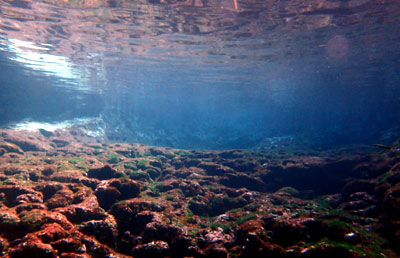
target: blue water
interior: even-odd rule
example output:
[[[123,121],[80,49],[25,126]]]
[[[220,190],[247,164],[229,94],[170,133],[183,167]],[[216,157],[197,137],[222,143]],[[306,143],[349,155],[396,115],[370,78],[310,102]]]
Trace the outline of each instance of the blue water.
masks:
[[[261,148],[266,149],[276,145],[310,148],[328,148],[351,144],[389,143],[399,137],[400,119],[400,3],[396,1],[227,1],[128,1],[2,1],[0,3],[0,125],[11,126],[22,121],[57,122],[81,117],[101,119],[106,139],[113,141],[139,142],[152,145],[199,149]]]

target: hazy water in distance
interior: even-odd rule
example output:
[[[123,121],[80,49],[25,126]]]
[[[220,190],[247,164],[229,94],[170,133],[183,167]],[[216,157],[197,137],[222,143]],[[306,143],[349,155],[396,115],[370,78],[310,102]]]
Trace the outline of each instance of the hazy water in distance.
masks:
[[[195,0],[183,1],[167,0],[131,1],[105,0],[67,1],[44,0],[38,1],[0,0],[0,123],[5,126],[25,121],[54,122],[86,117],[101,118],[104,131],[110,140],[136,142],[171,147],[217,149],[234,148],[268,148],[279,140],[287,145],[296,144],[324,147],[355,143],[368,144],[393,140],[398,137],[400,116],[400,1],[370,0],[337,1],[219,0]]]

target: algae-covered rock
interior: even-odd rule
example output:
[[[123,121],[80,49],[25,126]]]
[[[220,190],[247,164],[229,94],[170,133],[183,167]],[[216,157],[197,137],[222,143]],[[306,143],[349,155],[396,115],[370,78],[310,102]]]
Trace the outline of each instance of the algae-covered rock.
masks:
[[[138,258],[157,257],[163,257],[167,256],[169,249],[168,243],[167,243],[163,241],[153,241],[153,242],[140,245],[134,248],[132,251],[133,256]]]
[[[113,169],[108,165],[105,166],[101,168],[94,168],[89,170],[88,173],[88,177],[92,178],[96,178],[100,180],[105,180],[117,177],[119,177],[119,174],[117,174],[117,171]]]
[[[13,152],[21,154],[25,152],[17,145],[12,143],[7,142],[3,142],[1,143],[0,144],[0,148],[4,149],[7,152]]]
[[[134,197],[138,195],[140,191],[140,185],[136,181],[129,179],[111,179],[102,181],[96,188],[95,193],[99,202],[100,206],[106,210],[108,210],[112,205],[120,200],[128,199]]]
[[[58,131],[47,137],[38,132],[31,135],[9,132],[7,136],[38,142],[36,146],[51,146],[51,151],[29,150],[7,140],[10,149],[2,148],[6,153],[0,157],[0,249],[4,257],[161,257],[224,257],[299,257],[379,257],[400,257],[399,165],[396,154],[369,153],[352,155],[338,151],[335,155],[315,152],[311,154],[300,152],[294,154],[278,152],[229,150],[225,151],[189,151],[128,144],[102,144],[83,137],[80,131],[72,133]],[[112,166],[103,164],[113,156],[118,158]]]

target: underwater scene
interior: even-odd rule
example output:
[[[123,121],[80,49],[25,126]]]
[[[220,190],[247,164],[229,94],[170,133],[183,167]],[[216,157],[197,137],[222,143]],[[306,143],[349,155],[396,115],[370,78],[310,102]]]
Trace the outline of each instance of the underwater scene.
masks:
[[[400,258],[400,0],[34,0],[0,0],[0,256],[6,258],[190,258],[317,258]]]

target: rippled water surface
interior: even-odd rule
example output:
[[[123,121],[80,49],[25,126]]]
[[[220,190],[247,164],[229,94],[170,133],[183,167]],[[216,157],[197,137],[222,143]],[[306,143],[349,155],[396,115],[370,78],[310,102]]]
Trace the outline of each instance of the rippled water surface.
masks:
[[[291,139],[287,144],[299,141],[325,144],[357,142],[369,143],[396,136],[400,115],[400,1],[391,0],[316,1],[197,0],[179,1],[172,0],[122,1],[79,0],[41,1],[0,0],[0,7],[0,113],[0,122],[5,125],[26,120],[50,122],[82,117],[101,117],[108,139],[142,142],[165,146],[196,148],[265,148],[276,140]]]

